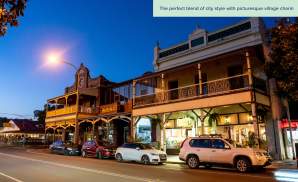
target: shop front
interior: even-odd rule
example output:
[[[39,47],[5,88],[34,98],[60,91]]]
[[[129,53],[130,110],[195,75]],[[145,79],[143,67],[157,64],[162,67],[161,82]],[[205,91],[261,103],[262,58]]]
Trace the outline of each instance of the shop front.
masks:
[[[220,135],[225,139],[226,139],[234,145],[238,147],[256,147],[259,140],[260,148],[266,148],[266,140],[265,121],[264,117],[257,117],[257,131],[255,131],[255,127],[253,123],[252,117],[250,112],[237,112],[233,113],[225,112],[220,113],[218,108],[206,113],[197,110],[176,112],[167,114],[167,119],[164,125],[165,138],[163,135],[163,128],[160,116],[149,116],[141,118],[137,124],[136,135],[139,141],[147,143],[153,143],[162,141],[164,137],[166,150],[168,154],[178,154],[181,143],[188,137],[215,134]],[[159,119],[159,124],[156,126],[153,122]]]
[[[287,158],[293,158],[293,154],[291,146],[291,136],[290,132],[291,132],[289,125],[289,123],[287,119],[283,119],[280,124],[280,128],[282,129],[284,143],[285,145]],[[298,144],[298,120],[292,120],[291,123],[292,134],[294,146],[297,142]]]

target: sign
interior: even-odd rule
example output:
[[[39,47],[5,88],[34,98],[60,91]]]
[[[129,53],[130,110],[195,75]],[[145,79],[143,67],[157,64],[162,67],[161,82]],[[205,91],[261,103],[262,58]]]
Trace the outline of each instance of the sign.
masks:
[[[283,119],[280,124],[280,128],[289,128],[289,123],[287,119]],[[291,120],[291,127],[294,128],[298,128],[298,120]]]
[[[156,17],[293,17],[298,16],[298,1],[296,0],[237,0],[153,0],[153,16]]]

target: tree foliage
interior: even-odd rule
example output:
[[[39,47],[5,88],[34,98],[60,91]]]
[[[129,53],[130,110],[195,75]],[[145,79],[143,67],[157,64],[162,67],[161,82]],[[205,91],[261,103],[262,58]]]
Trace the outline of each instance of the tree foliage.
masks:
[[[287,19],[282,19],[278,22],[276,27],[275,27],[270,30],[271,42],[271,51],[269,55],[271,60],[266,63],[265,68],[267,74],[269,78],[276,78],[277,84],[279,90],[281,95],[285,96],[297,101],[298,99],[298,88],[297,90],[298,82],[298,21],[297,17],[295,21],[291,22]]]
[[[45,110],[35,110],[34,113],[34,117],[37,118],[38,122],[40,123],[44,123],[45,122],[46,112]]]
[[[6,35],[5,34],[8,28],[8,26],[15,27],[13,26],[18,26],[19,22],[18,17],[20,16],[24,16],[24,8],[25,10],[27,0],[0,0],[0,36]]]

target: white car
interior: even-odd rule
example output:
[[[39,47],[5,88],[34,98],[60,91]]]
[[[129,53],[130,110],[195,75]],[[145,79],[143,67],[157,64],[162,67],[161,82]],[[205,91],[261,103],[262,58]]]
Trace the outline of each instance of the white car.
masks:
[[[135,143],[126,143],[119,147],[117,149],[115,155],[116,160],[120,162],[123,161],[132,161],[141,162],[144,164],[161,164],[167,161],[167,156],[165,152],[158,150],[154,148],[150,145],[149,144]]]
[[[192,137],[188,138],[182,143],[179,155],[180,160],[186,161],[187,165],[191,168],[196,168],[200,165],[205,165],[206,167],[210,167],[213,165],[228,165],[236,168],[240,172],[246,172],[253,168],[262,168],[266,166],[271,164],[271,158],[265,150],[256,149],[248,148],[237,148],[232,145],[228,142],[220,137],[201,136],[203,137]]]

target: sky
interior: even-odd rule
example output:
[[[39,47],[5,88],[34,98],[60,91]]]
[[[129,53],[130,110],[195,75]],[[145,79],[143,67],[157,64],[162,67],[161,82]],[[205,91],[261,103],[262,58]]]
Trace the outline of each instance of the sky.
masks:
[[[47,99],[63,94],[65,87],[73,84],[75,70],[67,65],[56,67],[45,66],[45,55],[50,52],[62,52],[64,59],[78,66],[82,63],[88,67],[92,78],[102,74],[111,81],[118,82],[133,78],[153,69],[153,49],[158,40],[162,49],[186,40],[188,36],[198,25],[210,32],[241,21],[244,18],[158,18],[152,17],[152,0],[114,0],[104,1],[88,0],[29,0],[24,17],[20,18],[20,25],[9,29],[6,35],[0,38],[0,62],[1,66],[0,77],[0,116],[16,117],[15,114],[31,117],[35,109],[42,109]],[[274,18],[264,18],[267,27],[274,26]]]

